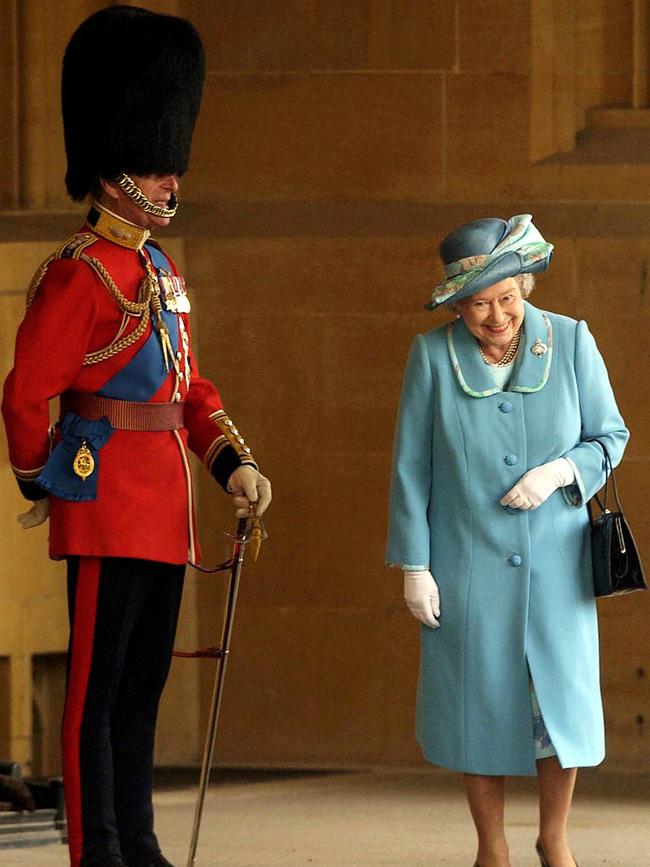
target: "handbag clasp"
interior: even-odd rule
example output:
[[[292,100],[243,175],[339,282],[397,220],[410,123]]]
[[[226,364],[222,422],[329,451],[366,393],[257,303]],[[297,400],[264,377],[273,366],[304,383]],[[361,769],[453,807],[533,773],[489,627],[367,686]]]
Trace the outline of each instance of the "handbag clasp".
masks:
[[[622,530],[621,522],[620,518],[616,518],[615,523],[616,529],[619,542],[619,549],[621,554],[626,554],[626,547]]]

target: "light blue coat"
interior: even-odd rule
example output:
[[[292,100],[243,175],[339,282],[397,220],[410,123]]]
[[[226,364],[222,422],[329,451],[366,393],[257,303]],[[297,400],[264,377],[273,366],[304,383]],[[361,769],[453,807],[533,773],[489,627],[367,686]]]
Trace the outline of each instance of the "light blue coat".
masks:
[[[522,345],[506,392],[499,390],[479,353],[476,341],[461,320],[414,338],[405,374],[397,427],[392,480],[387,562],[432,570],[441,594],[441,627],[421,627],[421,664],[417,704],[417,735],[426,758],[435,764],[470,773],[527,775],[536,773],[529,675],[530,670],[546,725],[562,767],[597,765],[604,758],[604,728],[600,693],[597,620],[591,574],[587,502],[604,480],[602,450],[586,439],[597,436],[606,444],[615,465],[619,463],[629,436],[617,407],[602,358],[585,322],[541,311],[526,302]],[[527,470],[562,456],[570,460],[576,471],[576,485],[555,492],[537,510],[505,510],[498,501]],[[548,348],[542,355],[530,352],[536,338]]]

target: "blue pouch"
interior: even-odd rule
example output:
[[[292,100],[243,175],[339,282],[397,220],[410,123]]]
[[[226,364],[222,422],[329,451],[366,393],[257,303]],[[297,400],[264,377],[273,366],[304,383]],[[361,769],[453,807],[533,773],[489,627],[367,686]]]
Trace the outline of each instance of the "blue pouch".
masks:
[[[108,442],[114,431],[106,417],[95,420],[87,420],[69,411],[63,419],[60,429],[63,438],[54,449],[41,473],[36,480],[37,484],[57,497],[70,501],[91,501],[97,499],[97,481],[99,469],[99,450]],[[84,480],[77,469],[84,464],[89,471]]]

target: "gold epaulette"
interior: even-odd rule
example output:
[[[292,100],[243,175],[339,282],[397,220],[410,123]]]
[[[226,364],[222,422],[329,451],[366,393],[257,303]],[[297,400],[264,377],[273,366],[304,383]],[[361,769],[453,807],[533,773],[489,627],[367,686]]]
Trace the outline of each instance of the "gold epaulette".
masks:
[[[60,246],[54,255],[55,259],[66,258],[80,259],[85,258],[83,254],[86,248],[97,242],[98,238],[94,234],[88,233],[79,233],[74,235]]]
[[[97,241],[97,237],[89,233],[79,233],[74,235],[63,243],[56,251],[48,256],[41,264],[37,270],[28,288],[26,300],[26,306],[29,307],[33,301],[50,264],[57,259],[84,259],[90,263],[88,257],[84,255],[84,250]]]
[[[211,420],[215,422],[221,433],[212,443],[205,454],[204,461],[210,471],[215,461],[223,449],[228,445],[232,446],[235,450],[239,459],[244,463],[256,464],[249,448],[233,422],[222,409],[208,416]]]
[[[141,282],[138,301],[129,301],[120,291],[117,285],[103,264],[98,258],[88,255],[85,251],[99,240],[97,236],[91,233],[77,233],[62,244],[55,252],[45,259],[36,272],[27,293],[27,307],[31,305],[51,263],[59,259],[75,259],[88,265],[111,295],[122,312],[122,322],[113,340],[106,346],[85,356],[84,365],[95,364],[112,357],[135,343],[143,336],[149,323],[148,315],[153,288],[153,278],[147,273]],[[130,317],[135,317],[138,321],[137,326],[125,336],[124,332]]]

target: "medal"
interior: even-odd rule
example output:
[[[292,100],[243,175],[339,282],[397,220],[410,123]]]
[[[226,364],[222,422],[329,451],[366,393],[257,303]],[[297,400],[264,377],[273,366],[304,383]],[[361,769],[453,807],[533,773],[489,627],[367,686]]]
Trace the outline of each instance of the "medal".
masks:
[[[157,274],[157,280],[160,288],[163,301],[166,310],[172,312],[178,312],[174,287],[171,274],[163,269],[158,269]]]
[[[164,269],[158,269],[157,274],[157,278],[166,311],[177,313],[186,313],[190,312],[190,306],[189,299],[186,293],[184,282],[182,278],[169,272]]]
[[[177,309],[179,313],[188,313],[191,311],[191,307],[189,298],[185,291],[184,286],[178,296],[177,294],[176,301]]]
[[[191,309],[189,299],[187,295],[183,278],[176,275],[170,275],[171,279],[177,312],[182,313],[189,313]]]

